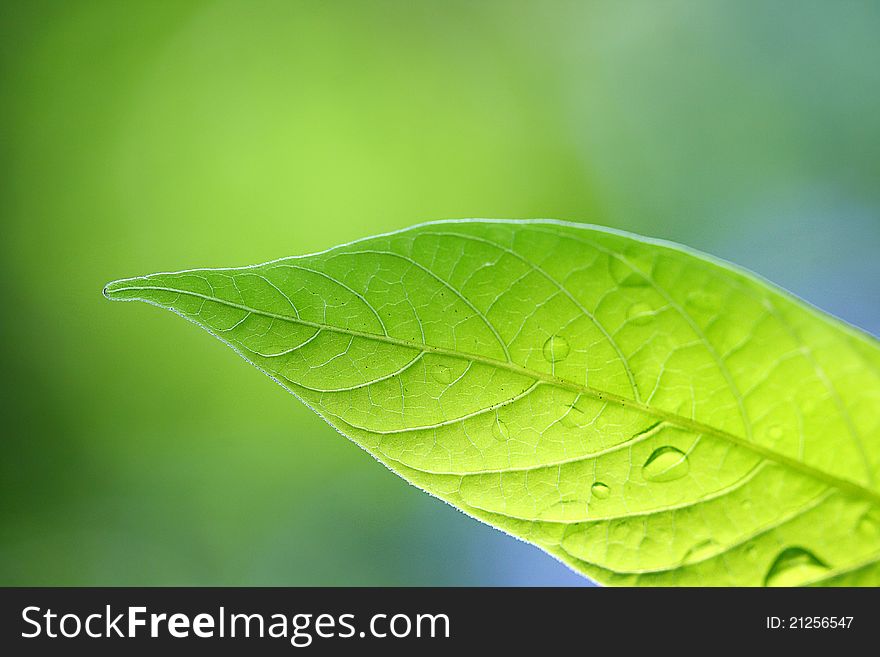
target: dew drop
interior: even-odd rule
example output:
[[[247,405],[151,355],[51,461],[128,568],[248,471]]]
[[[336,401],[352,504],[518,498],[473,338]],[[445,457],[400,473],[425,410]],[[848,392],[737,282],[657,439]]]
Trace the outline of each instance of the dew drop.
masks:
[[[496,440],[503,441],[508,440],[509,436],[509,430],[507,426],[501,419],[496,417],[495,421],[492,427],[492,433]]]
[[[828,570],[828,565],[816,557],[812,552],[800,547],[791,547],[782,551],[776,558],[770,567],[765,577],[764,585],[776,587],[795,586],[805,583],[821,575]]]
[[[779,440],[783,435],[783,428],[779,425],[773,425],[768,429],[767,434],[771,440]]]
[[[543,350],[543,356],[547,361],[552,363],[560,361],[566,358],[570,351],[570,347],[567,341],[560,336],[553,335],[544,343]]]
[[[669,446],[665,446],[654,450],[643,466],[642,472],[645,479],[654,482],[666,482],[678,479],[686,475],[689,470],[687,456],[679,449]]]
[[[644,325],[650,323],[654,315],[654,309],[649,304],[642,302],[638,302],[631,305],[627,312],[627,320],[634,325]]]
[[[638,271],[626,261],[612,255],[609,260],[609,270],[612,277],[617,284],[626,287],[642,287],[648,285],[648,281],[641,272]]]
[[[558,414],[560,418],[560,422],[563,426],[571,429],[582,428],[587,424],[586,414],[574,405],[560,404],[558,408]]]
[[[880,513],[876,512],[868,511],[861,516],[857,525],[857,531],[863,536],[874,539],[880,537]]]
[[[707,539],[696,544],[686,553],[682,561],[686,564],[702,561],[710,557],[716,552],[717,544],[712,539]]]
[[[591,487],[591,493],[592,497],[599,499],[607,499],[610,495],[611,491],[609,486],[602,482],[595,482]]]
[[[717,311],[720,307],[720,301],[717,295],[703,290],[693,290],[688,295],[686,299],[686,305],[690,308],[706,312],[712,312]]]
[[[452,367],[442,364],[435,364],[430,369],[431,377],[435,380],[440,383],[446,384],[451,382],[453,377]]]
[[[676,407],[675,412],[678,416],[686,418],[693,418],[694,414],[694,402],[691,400],[682,402]]]

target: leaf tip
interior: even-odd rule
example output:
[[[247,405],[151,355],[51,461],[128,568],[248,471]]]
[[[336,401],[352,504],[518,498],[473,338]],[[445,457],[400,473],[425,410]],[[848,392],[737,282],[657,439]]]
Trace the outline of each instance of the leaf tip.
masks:
[[[121,279],[107,283],[102,290],[103,297],[113,301],[131,299],[130,295],[124,294],[127,292],[132,292],[134,288],[134,282],[139,279]]]
[[[109,300],[118,300],[118,296],[115,296],[115,291],[118,285],[118,281],[114,281],[106,284],[103,288],[102,292],[103,296]]]

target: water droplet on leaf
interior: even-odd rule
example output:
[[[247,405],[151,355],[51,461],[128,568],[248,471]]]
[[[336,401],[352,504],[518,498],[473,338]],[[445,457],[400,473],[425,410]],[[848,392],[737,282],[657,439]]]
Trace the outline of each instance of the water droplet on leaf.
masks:
[[[451,382],[453,377],[452,367],[442,364],[435,364],[430,369],[431,377],[438,382],[446,384]]]
[[[563,337],[553,335],[545,343],[543,347],[543,356],[547,361],[552,363],[560,361],[566,358],[570,351],[569,343]]]
[[[692,400],[687,401],[683,401],[676,407],[675,414],[681,417],[688,418],[692,418],[694,414],[694,404]]]
[[[648,281],[643,274],[635,269],[632,265],[618,257],[611,256],[609,260],[609,269],[612,277],[617,284],[626,287],[640,287],[648,285]]]
[[[857,529],[860,534],[866,537],[875,539],[880,537],[880,513],[873,511],[868,511],[861,516],[857,525]]]
[[[828,570],[828,566],[809,551],[800,547],[791,547],[784,550],[778,555],[769,569],[764,581],[765,586],[797,586],[820,576]]]
[[[774,440],[778,440],[782,437],[784,432],[782,427],[779,425],[774,425],[769,428],[767,433],[770,439]]]
[[[706,312],[712,312],[717,311],[720,307],[720,301],[717,295],[703,290],[693,290],[688,295],[686,299],[686,305],[690,308]]]
[[[632,324],[639,325],[644,325],[650,323],[654,316],[654,310],[649,304],[642,302],[638,302],[631,305],[627,312],[627,318]]]
[[[599,499],[605,499],[609,497],[611,492],[609,486],[601,482],[595,482],[591,487],[591,493],[592,497]]]
[[[560,423],[564,426],[572,429],[581,428],[587,424],[586,414],[573,404],[561,404],[558,408],[558,412],[560,419]]]
[[[493,422],[492,431],[493,435],[497,440],[502,441],[506,441],[509,437],[509,430],[507,426],[501,419],[496,417],[494,424]]]
[[[670,446],[666,446],[655,449],[643,466],[642,472],[645,479],[654,482],[666,482],[678,479],[686,475],[689,469],[687,457],[681,450]]]
[[[717,544],[712,539],[707,539],[696,544],[686,553],[683,559],[683,563],[693,563],[705,560],[710,557],[716,552]]]

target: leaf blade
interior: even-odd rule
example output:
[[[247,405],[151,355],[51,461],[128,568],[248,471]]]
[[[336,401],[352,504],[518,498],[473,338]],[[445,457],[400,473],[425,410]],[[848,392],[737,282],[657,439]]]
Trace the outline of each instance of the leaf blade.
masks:
[[[764,583],[780,553],[798,536],[831,576],[843,568],[841,550],[808,530],[832,511],[850,524],[839,532],[853,563],[878,550],[872,538],[852,540],[852,530],[880,501],[876,486],[878,423],[870,414],[880,399],[880,353],[875,342],[751,276],[683,249],[599,229],[551,222],[475,222],[438,222],[341,246],[318,255],[282,259],[250,268],[188,271],[111,283],[105,292],[110,298],[142,300],[169,308],[205,327],[304,401],[331,424],[411,482],[480,519],[534,543],[593,578],[608,583]],[[860,389],[855,402],[845,402],[837,388]],[[802,583],[817,574],[798,565]],[[792,379],[800,383],[792,395],[781,392]]]

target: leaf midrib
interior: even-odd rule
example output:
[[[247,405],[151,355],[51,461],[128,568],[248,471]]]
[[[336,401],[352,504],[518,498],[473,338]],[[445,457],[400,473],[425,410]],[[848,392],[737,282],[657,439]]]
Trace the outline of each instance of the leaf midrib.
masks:
[[[400,338],[341,327],[257,309],[213,296],[193,291],[161,286],[132,285],[110,289],[109,284],[105,293],[110,300],[130,300],[119,297],[114,298],[112,294],[132,291],[137,292],[150,290],[190,296],[269,318],[310,327],[319,330],[334,332],[409,348],[482,363],[489,366],[499,368],[602,401],[615,403],[695,433],[714,436],[746,449],[778,464],[811,477],[843,492],[880,506],[880,493],[852,481],[834,476],[783,454],[751,442],[727,431],[605,391],[589,386],[580,384],[510,362],[462,351],[415,342]],[[140,299],[158,306],[173,309],[146,299]]]

